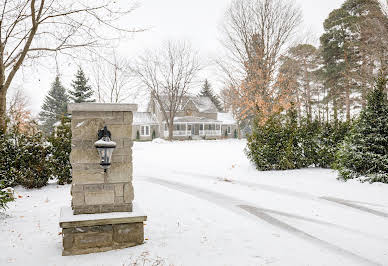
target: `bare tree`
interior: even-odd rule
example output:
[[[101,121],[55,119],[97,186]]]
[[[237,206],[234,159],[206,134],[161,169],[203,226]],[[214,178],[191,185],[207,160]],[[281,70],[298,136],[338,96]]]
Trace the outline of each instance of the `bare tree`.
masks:
[[[117,103],[125,101],[130,98],[135,98],[138,92],[135,82],[135,76],[128,61],[123,58],[118,58],[116,51],[113,49],[113,53],[108,56],[99,57],[94,63],[92,67],[92,74],[91,78],[93,85],[93,87],[96,92],[98,102],[106,102]]]
[[[196,53],[192,51],[191,47],[186,43],[169,41],[161,51],[147,51],[136,63],[135,72],[148,91],[152,99],[158,103],[169,131],[169,140],[172,140],[173,134],[173,126],[175,115],[182,107],[183,102],[189,91],[200,68],[199,61]]]
[[[118,33],[131,33],[135,31],[117,26],[118,20],[124,15],[132,11],[135,6],[131,5],[126,9],[119,5],[118,1],[102,0],[2,0],[0,4],[0,129],[5,129],[6,125],[5,117],[7,92],[20,68],[33,60],[52,55],[63,54],[74,56],[75,50],[84,48],[89,51],[96,51],[98,47],[106,46],[108,42],[118,37]]]
[[[218,62],[227,78],[227,83],[231,84],[235,94],[239,96],[241,105],[239,109],[241,110],[240,116],[244,118],[257,113],[270,113],[277,108],[275,106],[280,93],[276,88],[279,79],[277,75],[279,64],[279,59],[287,44],[291,39],[302,18],[300,8],[296,7],[292,2],[281,0],[234,0],[226,13],[223,25],[222,26],[224,38],[223,43],[226,49],[226,56]],[[261,106],[261,103],[266,103],[266,107]]]

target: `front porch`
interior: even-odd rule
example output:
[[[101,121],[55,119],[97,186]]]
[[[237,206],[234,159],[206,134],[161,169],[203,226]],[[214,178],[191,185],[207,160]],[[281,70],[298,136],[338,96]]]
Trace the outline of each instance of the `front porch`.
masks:
[[[221,122],[205,122],[199,123],[179,122],[175,122],[174,124],[173,137],[187,137],[187,138],[191,137],[195,138],[196,137],[221,137],[222,135],[221,126]],[[166,124],[164,122],[164,137],[167,138],[168,136],[168,129]]]

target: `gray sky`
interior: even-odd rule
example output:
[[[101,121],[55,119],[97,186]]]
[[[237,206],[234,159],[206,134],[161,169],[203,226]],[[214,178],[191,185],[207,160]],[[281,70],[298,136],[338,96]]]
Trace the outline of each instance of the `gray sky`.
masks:
[[[146,49],[152,49],[160,47],[163,42],[170,39],[179,39],[190,41],[193,48],[197,50],[203,61],[207,63],[216,57],[222,47],[219,42],[220,37],[218,29],[230,0],[141,0],[139,8],[126,19],[124,23],[133,27],[148,28],[145,32],[135,34],[130,40],[125,40],[120,43],[120,53],[129,59],[134,58]],[[21,86],[23,90],[30,100],[30,109],[37,114],[56,74],[56,69],[53,64],[47,63],[30,70],[19,73],[18,80],[14,87]],[[310,32],[311,40],[317,40],[323,31],[322,23],[332,10],[340,7],[344,0],[296,0],[295,2],[303,9],[304,23],[301,30]],[[67,62],[59,65],[64,85],[68,88],[76,70],[76,64]],[[202,73],[200,77],[207,77],[213,84],[214,90],[219,91],[218,77],[211,66]]]

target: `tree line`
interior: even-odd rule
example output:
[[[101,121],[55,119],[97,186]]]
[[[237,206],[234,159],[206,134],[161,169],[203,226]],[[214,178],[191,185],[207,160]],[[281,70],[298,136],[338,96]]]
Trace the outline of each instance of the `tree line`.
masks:
[[[225,40],[226,56],[218,62],[226,76],[226,85],[221,94],[228,106],[241,121],[257,119],[257,115],[264,121],[272,114],[289,109],[292,102],[296,107],[298,119],[306,118],[310,121],[315,119],[321,122],[340,121],[349,121],[365,106],[368,93],[373,87],[374,80],[380,70],[384,75],[388,75],[388,19],[386,6],[377,0],[346,0],[339,9],[333,10],[323,23],[324,29],[319,46],[307,43],[291,45],[292,37],[296,35],[302,19],[300,8],[287,1],[277,0],[245,0],[241,1],[233,1],[226,14],[223,28]]]

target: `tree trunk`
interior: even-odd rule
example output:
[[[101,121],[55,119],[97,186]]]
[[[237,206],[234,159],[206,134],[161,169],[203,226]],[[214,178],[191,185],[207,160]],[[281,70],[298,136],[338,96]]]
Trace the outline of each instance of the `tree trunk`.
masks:
[[[351,117],[350,112],[350,88],[349,84],[347,84],[346,89],[346,100],[345,98],[346,106],[346,121],[349,122]]]
[[[335,99],[333,99],[333,117],[335,126],[339,125],[338,124],[338,111],[337,100]]]
[[[306,89],[306,97],[307,99],[306,104],[307,116],[308,122],[311,122],[312,120],[312,114],[311,97],[311,90],[309,82],[307,80]]]
[[[173,140],[173,123],[169,123],[168,125],[168,129],[169,133],[168,140],[171,141]]]
[[[3,88],[1,84],[0,86],[0,131],[6,132],[6,89]]]

